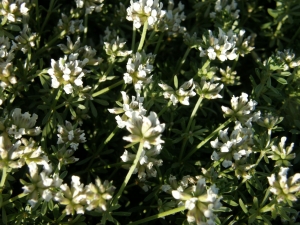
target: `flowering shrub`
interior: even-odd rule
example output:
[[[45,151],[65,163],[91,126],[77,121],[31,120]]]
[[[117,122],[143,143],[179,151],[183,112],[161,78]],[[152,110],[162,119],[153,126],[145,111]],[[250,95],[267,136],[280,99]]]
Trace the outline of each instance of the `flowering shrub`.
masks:
[[[189,0],[185,1],[161,0],[77,0],[71,1],[3,0],[0,4],[0,169],[0,224],[133,224],[195,224],[199,225],[266,224],[300,224],[300,150],[299,146],[300,120],[300,0],[245,1],[241,0]]]

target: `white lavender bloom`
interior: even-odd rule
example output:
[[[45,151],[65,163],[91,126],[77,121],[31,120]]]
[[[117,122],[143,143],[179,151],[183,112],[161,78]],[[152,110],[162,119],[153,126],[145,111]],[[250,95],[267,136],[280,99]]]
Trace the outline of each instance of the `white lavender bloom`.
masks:
[[[195,84],[195,89],[198,95],[202,96],[203,98],[210,99],[222,98],[223,96],[218,93],[223,89],[224,85],[219,83],[214,83],[215,80],[219,80],[221,79],[214,77],[216,78],[209,80],[211,81],[206,81],[206,78],[202,76],[201,81],[199,85],[196,81]]]
[[[248,102],[248,96],[246,93],[242,93],[240,97],[235,97],[234,95],[231,99],[231,105],[232,109],[229,108],[224,106],[221,107],[223,112],[224,112],[224,117],[234,117],[239,121],[242,123],[246,123],[250,118],[255,118],[253,121],[255,122],[256,120],[255,115],[253,112],[257,103],[255,100],[251,100],[251,98]]]
[[[74,55],[70,55],[68,60],[67,56],[56,61],[53,59],[51,59],[51,67],[52,68],[48,69],[48,73],[50,76],[52,81],[51,85],[53,88],[57,88],[62,85],[64,90],[67,94],[71,94],[74,90],[73,89],[78,87],[82,89],[83,85],[82,78],[84,77],[85,73],[90,72],[83,69],[83,68],[89,60],[84,60],[82,61],[74,59]]]
[[[292,166],[292,163],[290,161],[296,157],[296,154],[291,152],[293,151],[294,143],[291,143],[290,146],[289,146],[285,148],[285,143],[287,139],[286,137],[282,137],[280,142],[278,146],[274,145],[271,146],[272,151],[269,152],[270,155],[268,157],[275,161],[276,161],[275,166],[280,166],[280,167],[284,166],[287,167]]]
[[[92,14],[93,11],[99,12],[101,11],[104,4],[103,5],[104,0],[75,0],[77,8],[85,8],[85,14]]]
[[[288,203],[290,207],[291,206],[293,201],[297,201],[298,199],[295,193],[300,191],[300,183],[298,182],[300,179],[300,173],[295,174],[289,178],[287,178],[287,173],[289,169],[289,168],[285,167],[281,167],[279,172],[277,176],[276,177],[274,173],[269,177],[267,177],[269,182],[270,187],[270,191],[276,196],[276,200],[280,203],[281,202]]]
[[[135,28],[140,28],[146,21],[148,22],[148,26],[150,29],[154,26],[163,18],[165,14],[165,10],[162,10],[163,4],[161,3],[157,0],[141,0],[134,2],[131,0],[130,2],[131,6],[127,8],[127,14],[126,19],[133,22]]]
[[[170,99],[174,106],[175,105],[179,102],[184,105],[189,105],[189,97],[192,97],[196,95],[196,92],[194,92],[195,86],[193,79],[190,80],[184,83],[180,86],[178,90],[175,90],[171,87],[164,83],[158,84],[163,90],[164,92],[163,94],[166,99]]]
[[[144,51],[140,52],[142,53],[138,52],[130,57],[132,58],[129,58],[126,66],[127,70],[127,73],[124,73],[124,77],[123,78],[126,84],[130,84],[133,83],[136,91],[137,92],[139,93],[141,89],[142,89],[144,84],[149,84],[152,80],[152,76],[148,76],[152,73],[153,69],[153,65],[152,64],[154,60],[155,56],[156,55],[152,55],[152,53],[146,55]]]
[[[208,37],[205,37],[203,41],[203,46],[199,47],[200,53],[200,57],[202,57],[207,56],[210,60],[214,60],[217,58],[222,62],[228,59],[229,60],[234,60],[238,56],[236,53],[237,48],[235,47],[236,43],[236,34],[234,34],[231,30],[226,33],[220,28],[219,29],[219,34],[217,38],[216,38],[209,29],[208,33]]]
[[[116,116],[116,120],[119,128],[124,128],[126,125],[126,121],[129,119],[127,118],[131,118],[131,114],[134,112],[138,112],[140,115],[144,115],[146,114],[146,110],[143,108],[143,104],[144,98],[139,96],[135,97],[136,96],[132,96],[132,99],[130,103],[130,97],[126,95],[126,92],[121,91],[123,102],[123,104],[117,102],[117,104],[122,108],[116,108],[108,109],[109,112],[115,114],[122,114],[123,112],[123,115],[120,115]]]
[[[79,143],[82,143],[86,142],[85,134],[84,131],[79,128],[77,128],[70,123],[69,121],[65,121],[65,126],[63,125],[58,125],[58,130],[59,134],[57,134],[58,138],[57,144],[65,144],[70,146],[73,150],[77,150],[79,145]]]
[[[128,136],[123,137],[124,140],[134,143],[138,143],[142,141],[144,142],[144,147],[148,149],[149,149],[154,145],[159,145],[164,142],[161,138],[161,134],[164,130],[165,128],[165,124],[161,124],[158,119],[156,113],[151,111],[149,116],[148,117],[141,115],[137,112],[133,112],[131,115],[132,117],[128,120],[126,124],[126,128],[131,134]]]
[[[246,127],[242,127],[240,123],[236,121],[236,125],[230,136],[228,136],[228,128],[219,132],[219,138],[217,138],[213,141],[210,141],[212,148],[220,150],[218,152],[214,151],[211,157],[212,160],[216,161],[223,160],[222,165],[226,168],[233,165],[233,161],[241,160],[242,157],[248,157],[252,151],[251,147],[253,144],[253,132],[251,128]]]
[[[22,0],[24,1],[16,0],[18,1],[10,0],[2,0],[0,11],[0,15],[4,17],[7,17],[8,22],[22,22],[24,16],[28,16],[29,7],[26,5],[28,2],[28,0]]]
[[[20,108],[16,108],[12,113],[11,120],[11,125],[8,129],[7,127],[7,131],[10,135],[14,135],[15,140],[16,139],[20,139],[23,135],[27,135],[34,136],[38,135],[42,132],[41,131],[40,127],[34,127],[38,116],[37,114],[33,114],[32,116],[27,112],[21,114],[21,110]]]
[[[157,173],[155,166],[162,166],[162,160],[156,158],[159,153],[160,155],[161,149],[161,145],[156,145],[158,146],[153,146],[149,149],[144,149],[138,162],[137,166],[134,171],[133,173],[136,174],[137,172],[139,180],[143,180],[150,177],[156,177]],[[129,153],[126,149],[125,151],[121,157],[122,161],[125,162],[129,162],[133,163],[136,157],[136,154]],[[127,164],[122,166],[124,168],[129,170],[131,166],[131,164]]]
[[[199,178],[197,183],[182,190],[172,190],[172,194],[175,199],[180,200],[179,204],[184,204],[185,208],[188,209],[187,218],[188,223],[204,224],[208,224],[215,225],[216,223],[214,222],[217,216],[214,211],[219,209],[222,206],[220,200],[223,198],[218,195],[218,189],[214,184],[207,188],[206,187],[206,183],[205,178]]]
[[[87,196],[85,192],[84,185],[80,183],[80,178],[77,176],[72,176],[71,188],[66,184],[64,184],[60,185],[60,192],[57,193],[54,198],[56,202],[57,201],[62,205],[66,205],[65,212],[68,215],[74,215],[75,211],[78,214],[84,214],[86,204]]]

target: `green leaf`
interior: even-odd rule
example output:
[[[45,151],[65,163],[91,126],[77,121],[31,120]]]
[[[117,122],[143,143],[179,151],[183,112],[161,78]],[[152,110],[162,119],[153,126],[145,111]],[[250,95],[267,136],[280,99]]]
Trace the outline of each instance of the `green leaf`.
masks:
[[[93,99],[93,101],[99,104],[104,106],[108,106],[109,105],[108,101],[101,99]],[[122,103],[121,105],[118,105],[122,107]]]
[[[79,103],[77,107],[82,110],[86,109],[86,107],[84,105],[80,104]]]
[[[65,171],[58,176],[62,179],[64,179],[68,173],[68,171]]]
[[[248,212],[247,207],[245,206],[241,198],[240,197],[239,202],[240,206],[246,215]]]
[[[52,200],[51,199],[48,203],[48,207],[52,212],[54,205]]]
[[[7,225],[5,224],[7,224],[7,216],[6,211],[4,207],[2,207],[2,220],[3,224]]]
[[[44,201],[42,205],[41,212],[42,215],[44,216],[47,212],[48,205],[46,201]]]
[[[175,89],[178,89],[178,79],[176,74],[174,77],[174,83]]]
[[[285,80],[287,79],[281,78],[283,77],[272,76],[276,81],[284,85],[288,84],[289,83]]]
[[[76,118],[76,113],[72,106],[71,107],[71,104],[69,108],[72,115],[72,116]]]
[[[21,28],[19,26],[12,24],[10,24],[4,27],[6,28],[4,29],[14,31],[19,31],[17,32],[21,31]]]
[[[272,16],[274,18],[278,17],[278,16],[280,12],[280,11],[269,8],[267,10],[270,16]]]
[[[91,108],[92,114],[94,117],[97,117],[98,114],[96,109],[94,105],[90,100],[89,103]]]
[[[239,205],[239,204],[232,200],[225,200],[223,199],[222,201],[230,205],[235,207]]]

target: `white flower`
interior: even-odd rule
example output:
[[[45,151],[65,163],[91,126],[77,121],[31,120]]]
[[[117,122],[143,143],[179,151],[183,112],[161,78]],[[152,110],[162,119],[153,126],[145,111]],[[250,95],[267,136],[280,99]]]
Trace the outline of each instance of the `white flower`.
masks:
[[[156,24],[158,23],[161,18],[165,15],[165,11],[163,9],[162,11],[163,4],[159,2],[157,1],[159,0],[141,0],[134,2],[131,0],[130,2],[131,6],[127,8],[127,14],[126,19],[130,21],[133,21],[135,28],[139,28],[146,22],[144,21],[148,21],[149,28],[151,28]]]

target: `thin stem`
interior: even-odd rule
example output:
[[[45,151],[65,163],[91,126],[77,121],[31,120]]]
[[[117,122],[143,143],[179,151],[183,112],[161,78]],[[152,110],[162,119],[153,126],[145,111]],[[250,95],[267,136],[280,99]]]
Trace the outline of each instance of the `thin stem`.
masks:
[[[201,142],[192,150],[191,150],[183,160],[184,161],[185,161],[199,149],[205,144],[213,137],[222,129],[223,129],[230,123],[234,120],[234,117],[231,117],[216,129],[208,136]]]
[[[182,65],[184,64],[187,57],[191,50],[190,46],[189,49],[188,47],[183,57],[180,62],[175,71],[175,74],[179,74],[177,73],[179,72]]]
[[[84,30],[83,45],[86,43],[88,28],[88,15],[89,14],[85,13],[84,20]]]
[[[136,51],[140,52],[142,50],[146,35],[148,26],[148,24],[147,20],[146,20],[143,27],[143,30],[140,42],[138,48],[138,50]]]
[[[123,84],[124,82],[125,81],[121,80],[117,82],[116,83],[105,88],[99,91],[94,93],[92,96],[93,97],[95,97],[103,94],[116,87]]]
[[[5,183],[7,175],[7,167],[3,167],[2,172],[2,174],[0,186],[0,193],[2,193]]]
[[[141,220],[136,221],[129,224],[129,225],[133,225],[144,224],[146,222],[160,218],[174,214],[178,212],[184,211],[185,210],[185,206],[180,206],[180,207],[173,209],[169,210],[165,212],[154,215]]]
[[[45,18],[44,20],[43,18],[43,23],[41,29],[41,34],[42,32],[44,29],[44,28],[48,21],[52,12],[54,4],[55,4],[55,0],[51,0],[49,5],[49,9],[47,10],[47,14]],[[38,9],[38,6],[37,7]]]
[[[101,152],[106,144],[112,139],[119,129],[117,125],[115,128],[106,139],[103,143],[102,141],[101,147],[100,145],[99,149],[95,152],[94,156],[98,156]],[[93,157],[84,171],[86,171],[84,172],[88,171],[91,166],[96,158],[97,157]]]
[[[164,37],[164,32],[161,32],[160,36],[159,37],[158,41],[155,48],[154,55],[156,55],[160,47],[161,42],[162,44],[163,35]]]
[[[47,43],[35,53],[35,57],[38,58],[40,58],[37,56],[44,52],[48,50],[49,47],[53,45],[53,43],[54,43],[59,39],[60,39],[65,36],[66,32],[65,30],[61,31],[57,36],[54,37]]]
[[[112,206],[114,206],[115,205],[122,194],[125,188],[133,173],[135,169],[136,168],[142,153],[144,144],[144,140],[142,140],[139,145],[139,147],[134,161],[132,166],[130,168],[118,192],[115,196],[112,202]]]
[[[198,100],[195,106],[189,119],[188,124],[185,131],[185,134],[188,134],[189,131],[194,118],[199,107],[203,99],[204,98],[200,95]],[[181,160],[183,155],[184,150],[188,139],[188,137],[186,137],[183,142],[180,154],[179,160]]]
[[[164,105],[163,109],[159,112],[157,116],[159,117],[171,106],[172,102],[170,100],[167,105]]]
[[[28,195],[30,193],[22,193],[18,195],[12,198],[11,198],[8,200],[4,202],[3,203],[0,208],[8,204],[13,202],[18,199],[20,199]]]

